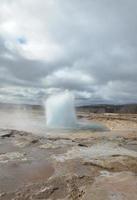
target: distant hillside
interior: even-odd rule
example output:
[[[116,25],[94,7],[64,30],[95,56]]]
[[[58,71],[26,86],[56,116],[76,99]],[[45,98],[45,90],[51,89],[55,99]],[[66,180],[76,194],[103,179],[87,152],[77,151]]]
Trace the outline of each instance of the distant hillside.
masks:
[[[86,106],[78,107],[77,110],[80,111],[84,111],[84,110],[89,112],[96,113],[126,113],[137,114],[137,104],[133,104],[117,105],[108,105],[102,104],[104,105],[94,105]]]
[[[36,105],[22,104],[12,104],[8,103],[10,104],[6,103],[0,103],[0,109],[42,109],[42,106],[40,105]]]
[[[94,105],[82,106],[76,108],[78,112],[79,111],[83,111],[95,113],[126,113],[137,114],[137,104],[133,104],[117,105],[113,105],[102,104],[98,105]],[[10,104],[0,103],[0,109],[18,109],[16,108],[25,109],[30,109],[43,110],[43,106],[41,105],[35,105],[19,104]]]

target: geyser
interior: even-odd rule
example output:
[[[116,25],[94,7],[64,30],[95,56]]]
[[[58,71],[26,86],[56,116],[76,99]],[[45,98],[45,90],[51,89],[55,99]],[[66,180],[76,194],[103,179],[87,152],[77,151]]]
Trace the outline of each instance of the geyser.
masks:
[[[90,129],[93,131],[102,131],[107,130],[104,126],[100,124],[81,121],[79,122],[77,119],[76,115],[74,102],[74,98],[73,94],[68,91],[65,91],[65,92],[50,96],[47,100],[45,105],[46,107],[46,120],[47,126],[48,128],[59,129],[80,129],[78,130],[85,129]]]
[[[77,123],[76,115],[75,110],[74,102],[74,98],[73,94],[68,91],[64,91],[66,92],[58,94],[52,96],[47,99],[46,104],[46,110],[47,126],[51,128],[69,128],[76,127]]]

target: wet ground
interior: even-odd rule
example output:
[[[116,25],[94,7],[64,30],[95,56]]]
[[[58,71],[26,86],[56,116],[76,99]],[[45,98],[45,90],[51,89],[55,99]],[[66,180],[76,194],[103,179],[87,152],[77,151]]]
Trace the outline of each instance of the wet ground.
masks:
[[[70,200],[132,200],[137,200],[137,119],[137,115],[101,114],[77,113],[82,118],[90,120],[95,122],[99,122],[107,127],[110,131],[100,132],[94,132],[90,130],[84,131],[76,131],[46,132],[42,126],[44,119],[37,111],[28,115],[34,116],[29,123],[30,118],[27,118],[27,123],[25,123],[18,129],[19,124],[10,122],[11,112],[7,122],[2,118],[0,121],[0,200],[43,200],[47,199],[52,200]],[[21,124],[21,120],[24,119],[26,114],[23,114],[23,118],[18,119]],[[6,113],[0,116],[6,117]],[[36,121],[41,123],[37,125]]]

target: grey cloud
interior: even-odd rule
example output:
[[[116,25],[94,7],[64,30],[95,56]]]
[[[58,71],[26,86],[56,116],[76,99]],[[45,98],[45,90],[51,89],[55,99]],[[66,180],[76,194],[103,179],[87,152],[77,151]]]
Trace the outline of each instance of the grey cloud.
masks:
[[[12,3],[18,4],[14,7],[18,9],[22,8],[22,13],[17,12],[17,19],[18,17],[21,23],[26,23],[28,38],[27,37],[28,44],[31,39],[29,36],[34,29],[41,39],[39,41],[42,45],[41,41],[47,37],[47,32],[51,41],[56,44],[62,49],[62,53],[59,58],[54,60],[30,59],[20,54],[20,51],[13,51],[8,49],[5,45],[6,38],[2,35],[0,38],[0,68],[6,71],[7,76],[1,74],[0,79],[0,84],[7,86],[12,85],[26,88],[31,87],[38,91],[32,94],[32,99],[41,99],[48,95],[48,90],[54,87],[53,91],[68,89],[72,90],[83,103],[96,103],[101,102],[118,103],[137,102],[137,94],[136,90],[137,80],[137,24],[136,20],[137,16],[136,7],[137,9],[137,0],[121,0],[117,1],[109,0],[89,0],[83,1],[79,0],[63,2],[65,0],[53,0],[50,4],[45,1],[41,1],[37,3],[31,0],[26,1],[22,1],[13,0]],[[92,82],[84,82],[81,78],[82,74],[86,74],[95,80]],[[67,67],[68,70],[68,77],[66,73],[63,78],[55,75],[58,71],[64,71]],[[5,1],[5,3],[10,10],[11,5],[9,1]],[[11,55],[16,59],[10,59],[3,55]],[[29,19],[36,23],[29,27],[30,24]],[[42,80],[48,80],[48,84],[41,81]],[[71,73],[73,78],[68,78]],[[28,17],[28,22],[24,20]],[[76,75],[77,71],[81,72]],[[40,91],[45,88],[44,92]],[[76,77],[73,76],[74,73]]]

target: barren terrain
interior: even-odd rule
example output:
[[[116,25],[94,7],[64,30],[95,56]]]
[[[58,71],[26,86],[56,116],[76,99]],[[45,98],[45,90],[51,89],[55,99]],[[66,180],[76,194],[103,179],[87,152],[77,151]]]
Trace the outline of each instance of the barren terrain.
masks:
[[[94,114],[87,112],[80,112],[77,114],[80,119],[86,119],[90,121],[99,122],[107,127],[110,130],[103,132],[92,132],[91,130],[79,131],[66,131],[47,133],[43,131],[38,135],[29,129],[28,130],[22,127],[22,130],[16,130],[13,128],[3,128],[1,122],[0,137],[0,200],[43,200],[47,199],[52,200],[70,200],[132,200],[137,200],[137,114],[117,114],[111,113],[107,114]]]

